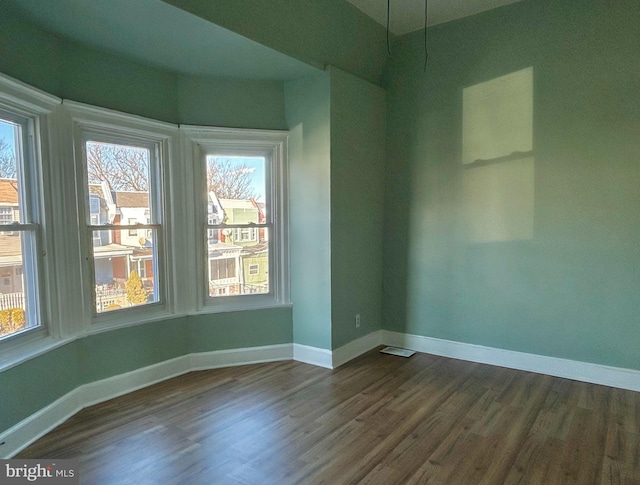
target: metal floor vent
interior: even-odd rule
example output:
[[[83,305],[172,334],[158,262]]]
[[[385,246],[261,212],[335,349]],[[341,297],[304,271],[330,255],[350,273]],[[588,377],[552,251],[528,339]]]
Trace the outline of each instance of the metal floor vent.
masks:
[[[394,347],[393,347],[388,346],[379,351],[382,353],[398,356],[404,357],[408,358],[415,354],[415,351]]]

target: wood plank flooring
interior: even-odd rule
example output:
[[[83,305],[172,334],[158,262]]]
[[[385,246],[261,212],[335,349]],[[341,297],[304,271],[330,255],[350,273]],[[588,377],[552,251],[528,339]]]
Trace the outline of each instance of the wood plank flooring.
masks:
[[[270,363],[190,373],[83,410],[20,453],[19,458],[80,458],[82,484],[116,485],[199,484],[423,484],[607,484],[640,485],[640,393],[423,354],[406,359],[373,351],[333,371],[291,361]]]

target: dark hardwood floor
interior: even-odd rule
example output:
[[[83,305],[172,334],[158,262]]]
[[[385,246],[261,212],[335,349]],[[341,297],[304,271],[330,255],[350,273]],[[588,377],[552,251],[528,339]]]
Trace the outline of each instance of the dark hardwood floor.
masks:
[[[422,354],[406,359],[373,351],[333,371],[290,361],[194,372],[85,409],[23,451],[19,458],[81,458],[81,483],[108,485],[207,484],[344,484],[348,483],[405,484],[554,484],[559,483],[640,485],[640,393]]]

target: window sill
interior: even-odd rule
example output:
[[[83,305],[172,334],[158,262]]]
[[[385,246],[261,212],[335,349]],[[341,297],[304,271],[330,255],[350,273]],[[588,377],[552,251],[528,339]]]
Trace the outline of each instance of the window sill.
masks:
[[[220,313],[226,313],[246,311],[254,311],[271,309],[282,308],[292,308],[294,304],[290,303],[274,302],[270,303],[260,302],[261,303],[256,302],[255,304],[245,304],[241,305],[235,304],[205,306],[195,311],[188,312],[188,315],[202,315]]]

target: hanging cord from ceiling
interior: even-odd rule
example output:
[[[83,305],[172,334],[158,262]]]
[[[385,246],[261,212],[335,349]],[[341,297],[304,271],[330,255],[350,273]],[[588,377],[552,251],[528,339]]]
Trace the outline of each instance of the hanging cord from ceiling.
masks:
[[[424,62],[424,72],[427,72],[428,60],[429,55],[428,52],[427,26],[428,24],[428,0],[425,0],[424,9],[424,55],[425,53]],[[391,0],[387,0],[387,12],[386,35],[386,39],[387,49],[388,55],[391,55],[390,40],[390,8]]]
[[[387,0],[387,16],[386,35],[387,49],[388,55],[391,55],[390,42],[390,6],[391,0]]]
[[[425,55],[424,68],[424,72],[427,72],[428,57],[427,36],[428,13],[428,0],[425,0],[425,5],[424,26],[424,45]]]

